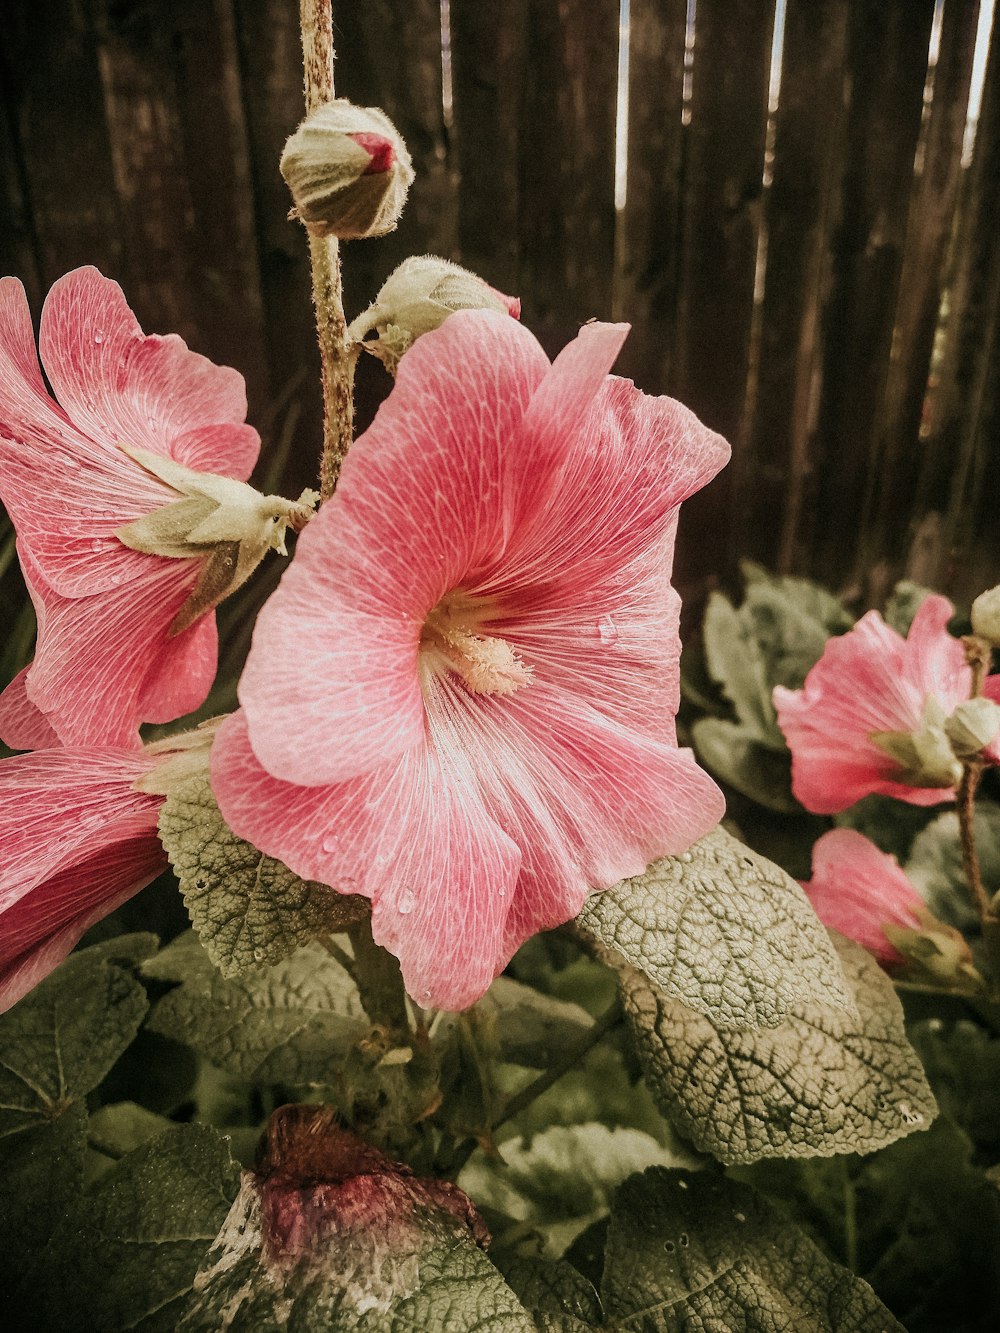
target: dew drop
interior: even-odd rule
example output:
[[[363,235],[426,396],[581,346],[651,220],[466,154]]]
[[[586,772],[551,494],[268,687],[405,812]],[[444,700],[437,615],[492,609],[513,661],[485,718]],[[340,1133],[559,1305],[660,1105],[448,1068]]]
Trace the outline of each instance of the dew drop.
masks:
[[[89,546],[91,551],[99,552],[105,549],[105,542],[98,538],[90,541]]]
[[[259,962],[263,960],[264,954],[262,950],[258,948],[254,948],[253,952],[253,956],[255,961]]]
[[[332,853],[336,851],[338,843],[336,837],[328,836],[322,840],[322,850],[327,853]]]
[[[402,915],[407,915],[413,911],[416,905],[416,896],[412,891],[406,890],[400,896],[397,905],[398,912]]]
[[[97,331],[94,335],[94,340],[95,344],[99,345],[103,343],[105,336],[103,332]]]
[[[741,1212],[737,1211],[733,1213],[733,1215],[736,1221],[740,1223],[746,1223],[746,1216]]]
[[[79,471],[81,467],[80,461],[70,454],[66,454],[64,461],[64,465],[68,470],[75,471]]]
[[[675,1243],[671,1240],[667,1240],[669,1241],[664,1242],[663,1248],[666,1253],[673,1253],[675,1249]]]
[[[679,1237],[679,1242],[682,1248],[686,1248],[689,1244],[689,1238],[687,1233],[681,1233]]]
[[[598,635],[601,643],[607,646],[612,646],[618,642],[620,636],[620,632],[613,618],[609,615],[603,615],[598,622]]]

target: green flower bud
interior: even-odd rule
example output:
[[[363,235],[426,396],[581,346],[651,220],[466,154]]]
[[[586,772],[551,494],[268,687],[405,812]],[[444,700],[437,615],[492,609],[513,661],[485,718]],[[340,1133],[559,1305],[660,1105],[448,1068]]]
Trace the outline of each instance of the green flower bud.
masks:
[[[463,309],[486,309],[520,318],[520,301],[496,290],[475,274],[450,261],[434,256],[420,256],[407,259],[386,280],[375,301],[352,326],[352,333],[357,339],[374,328],[378,336],[363,343],[365,349],[382,360],[388,370],[394,374],[400,358],[420,335],[439,327],[450,314]]]
[[[968,700],[957,706],[945,723],[945,730],[954,752],[960,759],[971,759],[994,741],[1000,731],[1000,707],[990,699],[980,697]]]
[[[356,107],[344,98],[325,104],[308,116],[286,143],[279,166],[295,202],[294,212],[313,233],[346,239],[383,235],[396,228],[414,173],[405,144],[388,117],[380,109]]]
[[[971,611],[971,621],[974,634],[987,640],[994,646],[1000,646],[1000,585],[982,593],[973,601]]]

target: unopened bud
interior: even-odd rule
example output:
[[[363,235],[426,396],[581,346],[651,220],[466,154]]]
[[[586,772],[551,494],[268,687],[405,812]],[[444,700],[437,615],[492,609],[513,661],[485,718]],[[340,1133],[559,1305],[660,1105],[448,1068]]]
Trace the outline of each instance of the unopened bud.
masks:
[[[897,781],[914,787],[941,788],[955,787],[961,779],[962,767],[953,750],[945,728],[946,715],[934,696],[929,696],[924,707],[919,728],[907,732],[901,731],[872,732],[871,740],[900,766],[900,772],[894,776]]]
[[[314,233],[345,239],[383,235],[396,228],[414,174],[406,146],[390,120],[381,109],[357,107],[342,98],[320,107],[308,116],[286,143],[279,166],[295,202],[294,212]]]
[[[957,706],[945,723],[945,730],[954,752],[961,759],[971,759],[994,741],[1000,731],[1000,707],[990,699],[979,697],[968,700]]]
[[[982,593],[973,601],[971,611],[971,621],[974,634],[988,640],[992,646],[1000,646],[1000,585]]]
[[[475,274],[450,261],[432,255],[407,258],[386,280],[375,301],[359,318],[352,330],[358,337],[374,329],[378,336],[363,343],[364,348],[383,361],[390,373],[394,373],[401,357],[419,336],[440,326],[449,315],[463,309],[485,309],[520,317],[520,301],[496,290]]]

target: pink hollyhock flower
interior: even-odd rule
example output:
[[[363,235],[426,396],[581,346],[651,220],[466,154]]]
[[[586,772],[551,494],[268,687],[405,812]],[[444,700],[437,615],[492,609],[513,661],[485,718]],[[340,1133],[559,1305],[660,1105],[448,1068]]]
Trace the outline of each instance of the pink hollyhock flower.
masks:
[[[9,758],[0,763],[0,1005],[2,1013],[35,986],[66,957],[85,931],[153,880],[166,867],[167,859],[157,835],[157,817],[164,797],[133,791],[133,785],[167,756],[121,749],[53,748]]]
[[[0,279],[0,495],[17,528],[19,553],[40,623],[35,661],[0,701],[0,733],[13,748],[34,748],[46,732],[69,745],[136,745],[138,723],[169,721],[197,707],[206,697],[215,673],[217,650],[215,618],[211,611],[177,633],[175,621],[199,581],[205,562],[197,558],[170,558],[127,547],[116,534],[123,526],[179,500],[178,492],[123,450],[122,444],[191,469],[241,479],[249,475],[260,448],[257,432],[245,424],[246,400],[243,377],[192,352],[178,336],[144,336],[117,284],[84,267],[59,280],[50,292],[41,317],[39,346],[45,373],[58,402],[47,391],[36,356],[31,321],[22,285],[13,278]]]
[[[891,924],[919,931],[924,925],[920,915],[927,912],[924,901],[893,857],[882,852],[865,836],[851,829],[834,829],[819,837],[813,849],[813,879],[803,886],[820,920],[827,926],[854,940],[873,955],[884,966],[901,965],[905,959],[888,940],[883,927]]]
[[[823,815],[842,811],[868,794],[878,793],[919,805],[933,805],[952,798],[959,766],[951,753],[943,729],[944,718],[970,697],[971,677],[961,642],[946,631],[954,609],[946,598],[932,594],[920,606],[905,640],[874,611],[865,614],[847,634],[831,638],[799,691],[776,686],[773,696],[779,723],[792,754],[792,788],[797,799],[809,810]],[[933,785],[917,785],[903,761],[891,753],[894,738],[904,741],[910,733],[917,737],[929,763],[936,764],[943,780]],[[995,697],[995,682],[990,681],[986,692]]]
[[[669,582],[677,506],[724,465],[729,447],[676,401],[646,396],[609,373],[628,326],[588,325],[551,365],[532,335],[504,313],[460,311],[420,338],[401,361],[395,388],[345,462],[338,490],[301,537],[293,564],[260,615],[239,694],[244,708],[224,723],[213,747],[213,781],[222,811],[237,833],[307,877],[372,898],[374,938],[399,957],[407,987],[419,1002],[457,1010],[477,1000],[525,937],[576,916],[589,892],[640,872],[656,857],[680,852],[715,825],[725,809],[721,793],[674,738],[679,692],[678,599]]]

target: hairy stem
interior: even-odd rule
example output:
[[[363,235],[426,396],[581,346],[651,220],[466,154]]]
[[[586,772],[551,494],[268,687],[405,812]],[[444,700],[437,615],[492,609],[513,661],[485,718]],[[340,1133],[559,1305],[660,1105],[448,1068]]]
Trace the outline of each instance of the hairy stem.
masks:
[[[321,500],[327,499],[334,491],[342,462],[353,439],[353,393],[357,351],[348,339],[343,305],[339,247],[337,239],[309,233],[313,296],[321,361],[324,415],[320,483]],[[303,54],[305,100],[307,114],[334,98],[332,0],[300,0],[300,19]]]
[[[364,1009],[372,1023],[384,1027],[391,1033],[407,1042],[411,1035],[406,995],[398,962],[394,957],[375,943],[372,937],[370,918],[348,927],[347,933],[351,943],[354,961],[353,973]]]

